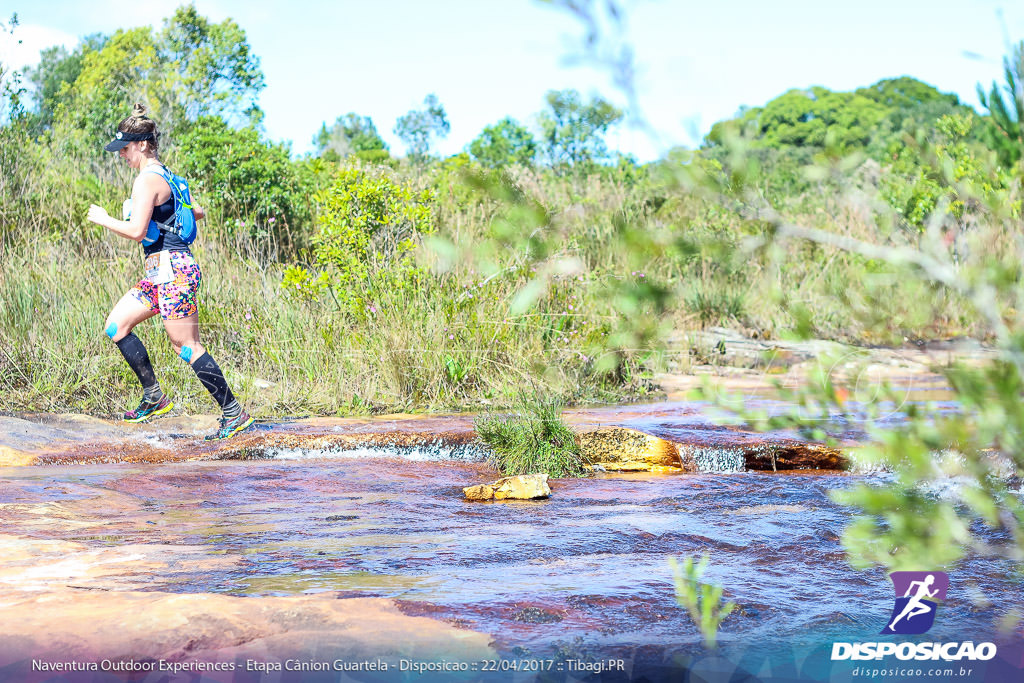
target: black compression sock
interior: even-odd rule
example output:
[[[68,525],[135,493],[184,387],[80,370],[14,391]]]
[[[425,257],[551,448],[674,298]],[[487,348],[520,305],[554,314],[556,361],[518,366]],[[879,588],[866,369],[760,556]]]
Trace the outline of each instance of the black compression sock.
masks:
[[[229,388],[221,370],[215,361],[208,352],[204,353],[190,365],[201,382],[221,408],[223,410],[228,406],[235,402],[235,398]]]
[[[241,414],[242,410],[241,406],[235,399],[232,402],[222,408],[224,417],[229,419],[237,417]]]
[[[128,364],[135,373],[144,389],[146,400],[158,401],[162,396],[147,350],[141,340],[134,333],[130,333],[115,343]]]
[[[148,403],[157,403],[162,399],[164,395],[160,386],[158,384],[144,389],[143,400]]]

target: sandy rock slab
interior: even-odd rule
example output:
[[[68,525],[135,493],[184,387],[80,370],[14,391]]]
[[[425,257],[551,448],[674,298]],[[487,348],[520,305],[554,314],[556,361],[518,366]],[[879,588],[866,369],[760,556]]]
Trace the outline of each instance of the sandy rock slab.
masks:
[[[0,467],[17,467],[26,466],[34,464],[38,456],[34,453],[0,445]]]
[[[217,594],[174,594],[158,592],[103,592],[66,589],[46,593],[0,592],[0,671],[4,680],[45,680],[45,676],[31,672],[32,659],[50,662],[97,662],[102,661],[237,662],[252,660],[260,662],[358,660],[394,661],[405,658],[434,661],[440,658],[471,661],[496,657],[488,635],[462,629],[425,617],[405,616],[391,600],[378,598],[339,599],[335,594],[285,597],[239,597]],[[229,674],[224,680],[238,680]]]
[[[238,569],[239,558],[216,552],[205,546],[150,544],[121,544],[97,547],[81,543],[50,539],[40,539],[0,534],[0,595],[10,590],[46,592],[68,588],[102,591],[137,590],[155,587],[149,575],[156,574],[205,572],[224,572]]]
[[[84,444],[88,435],[100,440],[106,439],[123,438],[123,434],[117,432],[105,421],[82,415],[41,415],[29,420],[11,416],[0,416],[0,467],[21,466],[36,464],[40,455],[54,448],[75,448]]]
[[[202,436],[216,428],[216,419],[212,416],[168,416],[149,423],[129,424],[117,419],[105,419],[79,414],[28,414],[21,417],[0,416],[0,467],[11,467],[54,464],[121,462],[161,462],[197,459],[188,443],[202,443]]]
[[[467,487],[463,489],[466,498],[470,500],[489,500],[520,499],[524,500],[550,497],[551,492],[547,482],[549,476],[545,473],[540,474],[520,475],[503,478],[493,483]]]

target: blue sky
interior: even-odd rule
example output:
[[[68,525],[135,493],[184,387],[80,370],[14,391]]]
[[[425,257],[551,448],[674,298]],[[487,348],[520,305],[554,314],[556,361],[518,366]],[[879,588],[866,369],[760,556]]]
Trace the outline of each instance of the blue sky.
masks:
[[[437,148],[443,155],[459,152],[487,125],[509,115],[531,126],[548,89],[572,88],[625,104],[604,69],[568,64],[583,27],[567,14],[532,0],[399,0],[307,2],[195,0],[199,12],[216,21],[231,17],[245,30],[265,72],[267,86],[260,99],[269,138],[292,141],[294,153],[305,153],[321,123],[351,111],[370,116],[395,153],[403,150],[392,130],[396,119],[434,92],[448,112],[452,133]],[[860,0],[857,4],[796,0],[751,1],[627,0],[627,38],[637,52],[639,104],[660,135],[659,141],[625,125],[608,137],[611,146],[649,161],[674,144],[696,145],[714,122],[733,116],[742,105],[758,106],[790,88],[817,85],[845,91],[888,77],[912,75],[977,107],[975,84],[1001,80],[1001,59],[1011,44],[1024,39],[1024,6],[1000,0]],[[0,17],[19,12],[21,46],[0,42],[0,61],[18,66],[38,59],[39,49],[59,42],[70,47],[82,35],[141,25],[159,26],[175,5],[171,2],[131,1],[0,0]]]

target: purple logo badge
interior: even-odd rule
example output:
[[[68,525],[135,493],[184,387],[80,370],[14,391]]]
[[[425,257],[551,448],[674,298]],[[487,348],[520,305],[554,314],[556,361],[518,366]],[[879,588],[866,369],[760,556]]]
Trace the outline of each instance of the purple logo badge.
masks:
[[[942,572],[896,571],[888,575],[894,584],[895,594],[895,604],[887,626],[879,633],[884,634],[893,634],[914,635],[926,633],[933,626],[938,602],[945,600],[949,581],[947,573]]]

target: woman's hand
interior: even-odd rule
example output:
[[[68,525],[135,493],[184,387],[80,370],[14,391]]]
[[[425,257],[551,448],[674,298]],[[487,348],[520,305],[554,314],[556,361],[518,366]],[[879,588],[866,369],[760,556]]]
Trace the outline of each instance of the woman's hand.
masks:
[[[110,217],[107,211],[103,208],[92,203],[89,208],[87,218],[89,221],[100,225],[106,227],[110,220]]]

